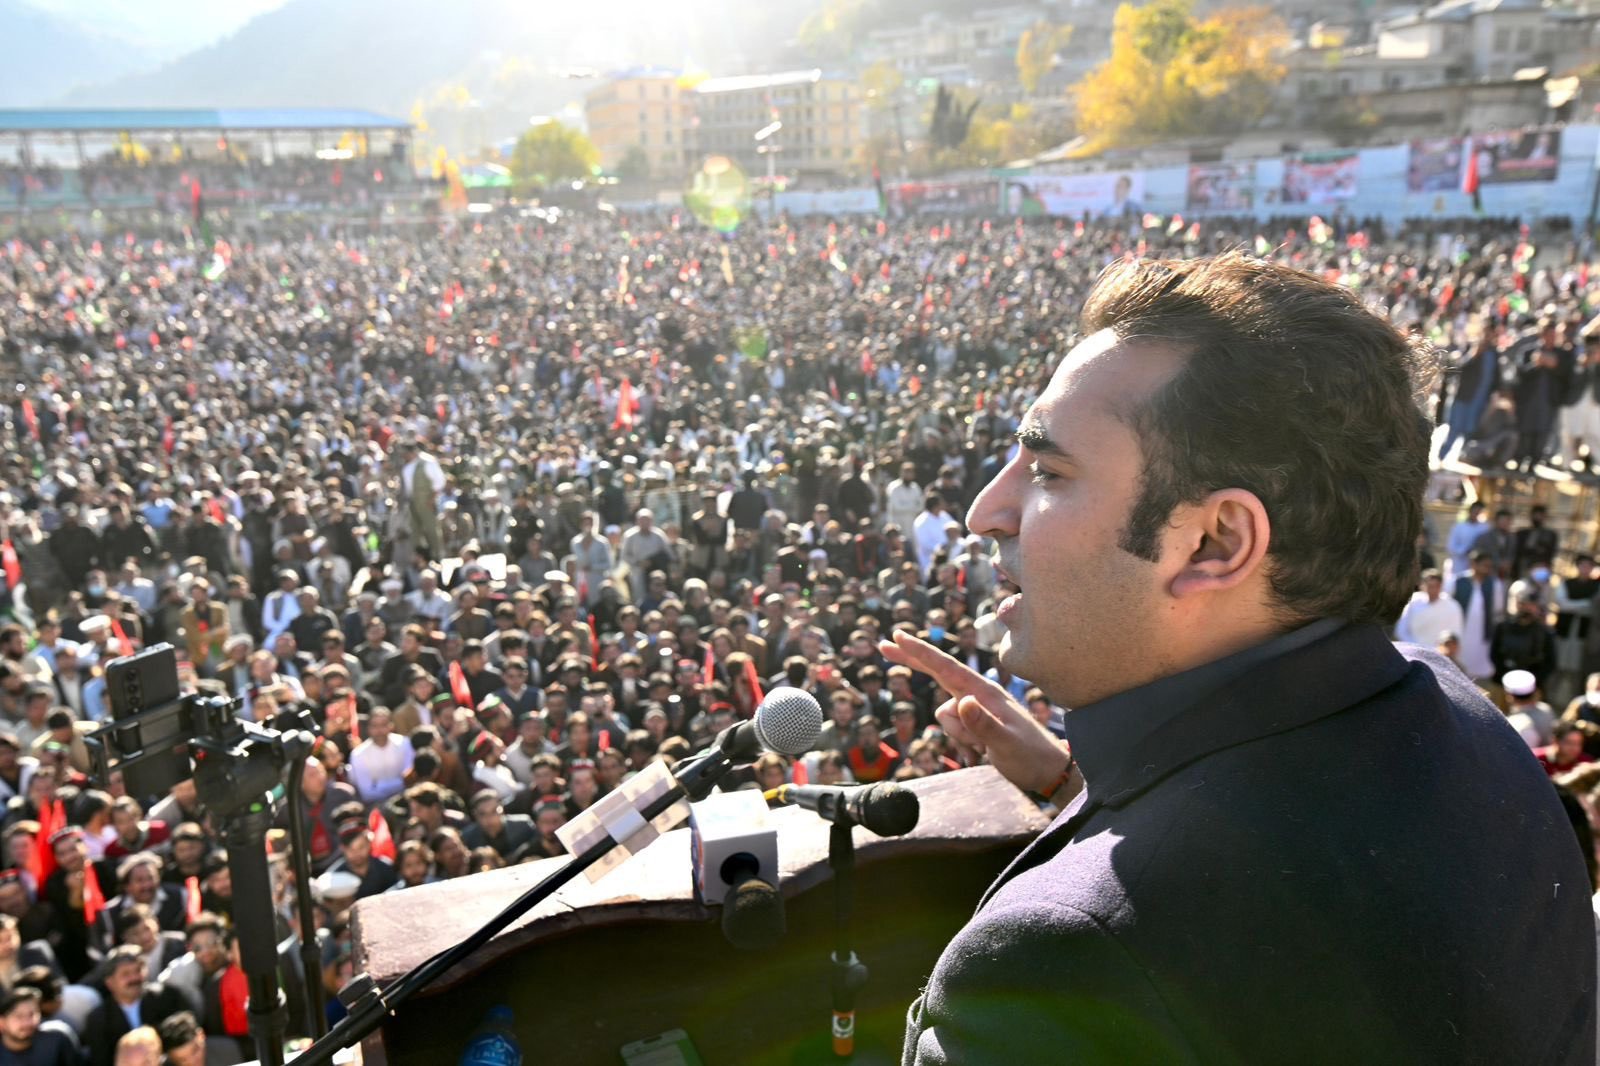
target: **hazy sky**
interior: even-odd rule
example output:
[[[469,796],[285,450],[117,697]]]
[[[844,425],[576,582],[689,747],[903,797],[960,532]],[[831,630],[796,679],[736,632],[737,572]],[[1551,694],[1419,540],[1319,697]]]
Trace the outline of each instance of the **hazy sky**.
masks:
[[[174,54],[202,46],[235,31],[254,16],[282,5],[286,0],[25,0],[29,5],[95,28],[107,34],[127,38],[166,53]]]

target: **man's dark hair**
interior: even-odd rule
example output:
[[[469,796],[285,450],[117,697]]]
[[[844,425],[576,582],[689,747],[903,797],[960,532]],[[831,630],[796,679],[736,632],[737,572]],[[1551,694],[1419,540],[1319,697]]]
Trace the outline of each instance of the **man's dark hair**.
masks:
[[[1081,323],[1086,335],[1110,328],[1122,339],[1171,344],[1188,354],[1175,376],[1134,410],[1122,412],[1139,436],[1144,454],[1141,490],[1122,535],[1123,550],[1152,561],[1174,508],[1231,486],[1255,493],[1269,516],[1268,576],[1277,608],[1288,621],[1333,617],[1353,622],[1393,622],[1416,587],[1415,543],[1422,526],[1422,498],[1428,476],[1429,426],[1418,403],[1433,361],[1424,348],[1366,309],[1354,294],[1300,271],[1235,253],[1204,260],[1122,262],[1104,273],[1085,303]]]
[[[181,1011],[170,1016],[159,1023],[157,1029],[161,1042],[163,1052],[169,1052],[183,1047],[196,1039],[200,1027],[193,1013],[186,1011]]]
[[[40,990],[31,986],[17,985],[0,998],[0,1016],[8,1015],[19,1006],[28,1001],[38,1004],[42,999]]]
[[[60,999],[64,992],[65,980],[48,967],[41,965],[33,965],[20,970],[14,980],[14,988],[26,987],[36,991],[43,1002],[50,1002]]]

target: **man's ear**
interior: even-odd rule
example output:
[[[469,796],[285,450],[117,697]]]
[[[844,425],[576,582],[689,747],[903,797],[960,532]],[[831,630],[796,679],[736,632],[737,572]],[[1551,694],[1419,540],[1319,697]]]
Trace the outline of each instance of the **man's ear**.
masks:
[[[1171,592],[1176,597],[1224,591],[1243,585],[1262,569],[1270,541],[1270,522],[1264,506],[1255,494],[1243,489],[1231,488],[1216,491],[1201,502],[1188,508],[1177,524],[1177,531],[1190,553],[1171,583]]]

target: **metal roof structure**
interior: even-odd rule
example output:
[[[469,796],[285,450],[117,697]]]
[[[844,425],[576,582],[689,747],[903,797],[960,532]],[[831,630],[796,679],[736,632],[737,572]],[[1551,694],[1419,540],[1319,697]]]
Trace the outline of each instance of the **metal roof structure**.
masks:
[[[280,131],[378,129],[404,130],[411,125],[407,121],[359,109],[323,108],[240,108],[236,109],[122,108],[87,108],[79,109],[0,109],[0,133],[163,131]]]

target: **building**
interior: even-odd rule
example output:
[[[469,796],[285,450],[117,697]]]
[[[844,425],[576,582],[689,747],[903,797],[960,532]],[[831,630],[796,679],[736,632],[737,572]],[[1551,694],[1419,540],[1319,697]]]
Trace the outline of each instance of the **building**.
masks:
[[[693,115],[692,92],[686,89],[677,73],[663,70],[636,70],[614,75],[586,95],[584,109],[588,135],[600,153],[602,166],[611,171],[623,166],[632,153],[647,165],[649,177],[677,179],[691,170],[697,159],[692,140]]]
[[[906,79],[936,78],[949,84],[1014,78],[1016,50],[1024,32],[1040,21],[1080,22],[1094,3],[1041,2],[975,10],[961,17],[929,12],[912,24],[878,29],[867,33],[859,56],[863,64],[886,63],[896,68]]]
[[[1356,36],[1347,25],[1308,34],[1303,44],[1286,55],[1287,76],[1280,94],[1281,112],[1287,125],[1315,127],[1360,113],[1387,137],[1401,131],[1440,134],[1549,121],[1557,117],[1546,105],[1545,77],[1584,65],[1591,52],[1596,16],[1542,4],[1540,0],[1444,0],[1429,7],[1375,20],[1363,44],[1344,43]]]
[[[713,78],[700,83],[693,92],[694,144],[700,157],[719,155],[732,159],[753,176],[773,171],[782,174],[840,174],[859,169],[856,153],[865,140],[866,110],[855,81],[813,69],[770,74]],[[782,127],[758,142],[756,135],[776,122]],[[776,149],[776,158],[770,162],[766,152]]]

